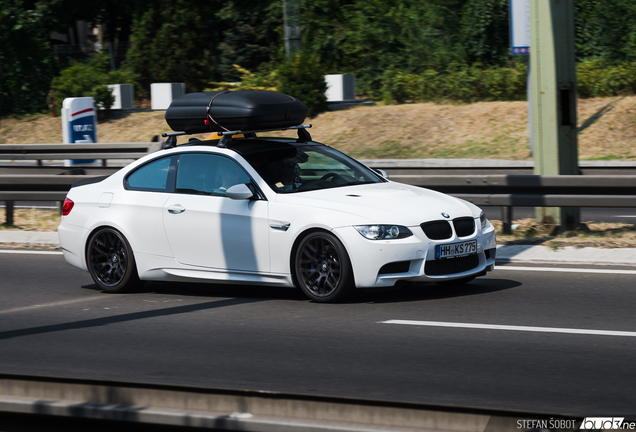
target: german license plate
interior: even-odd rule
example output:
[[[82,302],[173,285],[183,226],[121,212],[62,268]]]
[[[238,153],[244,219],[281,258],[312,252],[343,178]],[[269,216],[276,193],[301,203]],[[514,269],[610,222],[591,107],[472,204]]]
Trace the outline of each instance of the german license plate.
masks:
[[[436,254],[436,259],[441,259],[454,258],[478,253],[477,252],[477,242],[478,241],[474,240],[464,242],[449,244],[437,245],[435,250]]]

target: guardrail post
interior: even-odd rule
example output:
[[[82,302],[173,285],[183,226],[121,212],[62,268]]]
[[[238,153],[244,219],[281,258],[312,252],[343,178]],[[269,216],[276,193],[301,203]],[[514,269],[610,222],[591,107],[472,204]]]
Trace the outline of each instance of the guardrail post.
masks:
[[[508,235],[512,234],[512,228],[511,230],[512,220],[513,208],[509,206],[502,206],[501,209],[501,216],[503,224],[503,234]]]
[[[13,226],[14,224],[14,202],[12,201],[5,201],[5,210],[6,218],[5,225],[9,226]]]
[[[531,16],[531,92],[534,166],[534,173],[538,175],[578,175],[577,108],[576,87],[575,51],[574,0],[534,0],[530,2]],[[580,209],[574,208],[540,206],[536,208],[535,214],[538,223],[549,225],[553,223],[565,229],[573,229],[580,221]]]

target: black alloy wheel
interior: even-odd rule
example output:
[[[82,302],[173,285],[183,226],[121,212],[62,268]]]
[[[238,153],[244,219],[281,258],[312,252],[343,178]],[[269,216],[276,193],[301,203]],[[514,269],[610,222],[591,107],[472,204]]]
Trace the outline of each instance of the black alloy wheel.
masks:
[[[335,236],[326,232],[313,232],[302,239],[297,249],[294,261],[294,274],[298,284],[307,297],[316,302],[330,302],[343,299],[351,290],[353,286],[351,265],[345,248]]]
[[[106,292],[117,293],[129,291],[138,286],[140,282],[137,272],[133,254],[129,244],[120,232],[111,228],[101,228],[91,236],[88,244],[87,253],[87,262],[90,273],[95,283]]]

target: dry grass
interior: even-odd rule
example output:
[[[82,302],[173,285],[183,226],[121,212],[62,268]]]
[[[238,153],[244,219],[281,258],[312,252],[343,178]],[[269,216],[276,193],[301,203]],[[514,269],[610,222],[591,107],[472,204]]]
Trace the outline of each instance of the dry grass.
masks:
[[[129,142],[148,142],[156,135],[171,131],[164,119],[165,111],[144,111],[125,114],[108,120],[98,122],[98,141],[106,143]],[[61,117],[52,118],[48,115],[33,115],[20,118],[8,118],[0,120],[0,141],[9,144],[48,143],[63,143]]]
[[[583,104],[579,104],[579,159],[611,159],[636,160],[636,151],[634,150],[636,142],[636,96],[618,98],[601,98],[585,100]]]
[[[442,105],[427,103],[382,106],[363,106],[344,111],[327,112],[307,121],[315,125],[311,132],[314,139],[332,145],[358,158],[468,158],[529,160],[527,114],[527,102],[481,102],[472,104]],[[617,98],[580,99],[578,103],[579,133],[579,159],[607,159],[636,160],[636,96]],[[98,124],[98,137],[100,142],[148,142],[154,135],[169,131],[162,111],[152,112],[148,111],[127,114]],[[0,121],[0,140],[5,143],[62,143],[61,119],[42,115],[37,115],[16,119],[4,119]],[[281,135],[295,136],[294,132]]]
[[[555,249],[561,248],[566,246],[581,247],[616,248],[636,248],[636,225],[628,223],[607,223],[585,222],[581,228],[571,231],[562,232],[551,236],[548,228],[538,225],[534,219],[522,219],[514,221],[512,235],[502,235],[502,221],[491,221],[496,230],[498,244],[541,244],[549,246]]]
[[[5,213],[3,210],[0,214],[1,218],[0,230],[14,230],[27,231],[50,232],[56,232],[57,228],[60,223],[60,216],[59,211],[52,209],[39,209],[34,207],[29,209],[24,209],[22,208],[14,210],[14,226],[7,226]]]
[[[527,116],[523,102],[493,102],[467,105],[438,105],[429,103],[389,106],[361,107],[346,111],[329,112],[318,117],[315,122],[319,128],[314,133],[317,140],[329,143],[356,157],[367,158],[492,158],[523,159],[528,156],[527,139]],[[320,121],[326,121],[329,127],[323,127]]]

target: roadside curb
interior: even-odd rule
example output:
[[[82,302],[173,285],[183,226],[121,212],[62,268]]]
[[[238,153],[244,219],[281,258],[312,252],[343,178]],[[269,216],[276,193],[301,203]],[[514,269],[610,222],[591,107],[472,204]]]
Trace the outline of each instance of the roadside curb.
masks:
[[[49,247],[60,248],[59,240],[57,232],[46,232],[24,231],[12,231],[4,230],[0,232],[0,245],[17,245],[23,247]]]
[[[562,264],[588,266],[594,265],[619,266],[636,266],[636,248],[617,248],[611,249],[587,247],[583,248],[578,248],[569,246],[555,250],[547,246],[537,245],[501,245],[497,247],[496,264],[515,263],[538,264]]]

